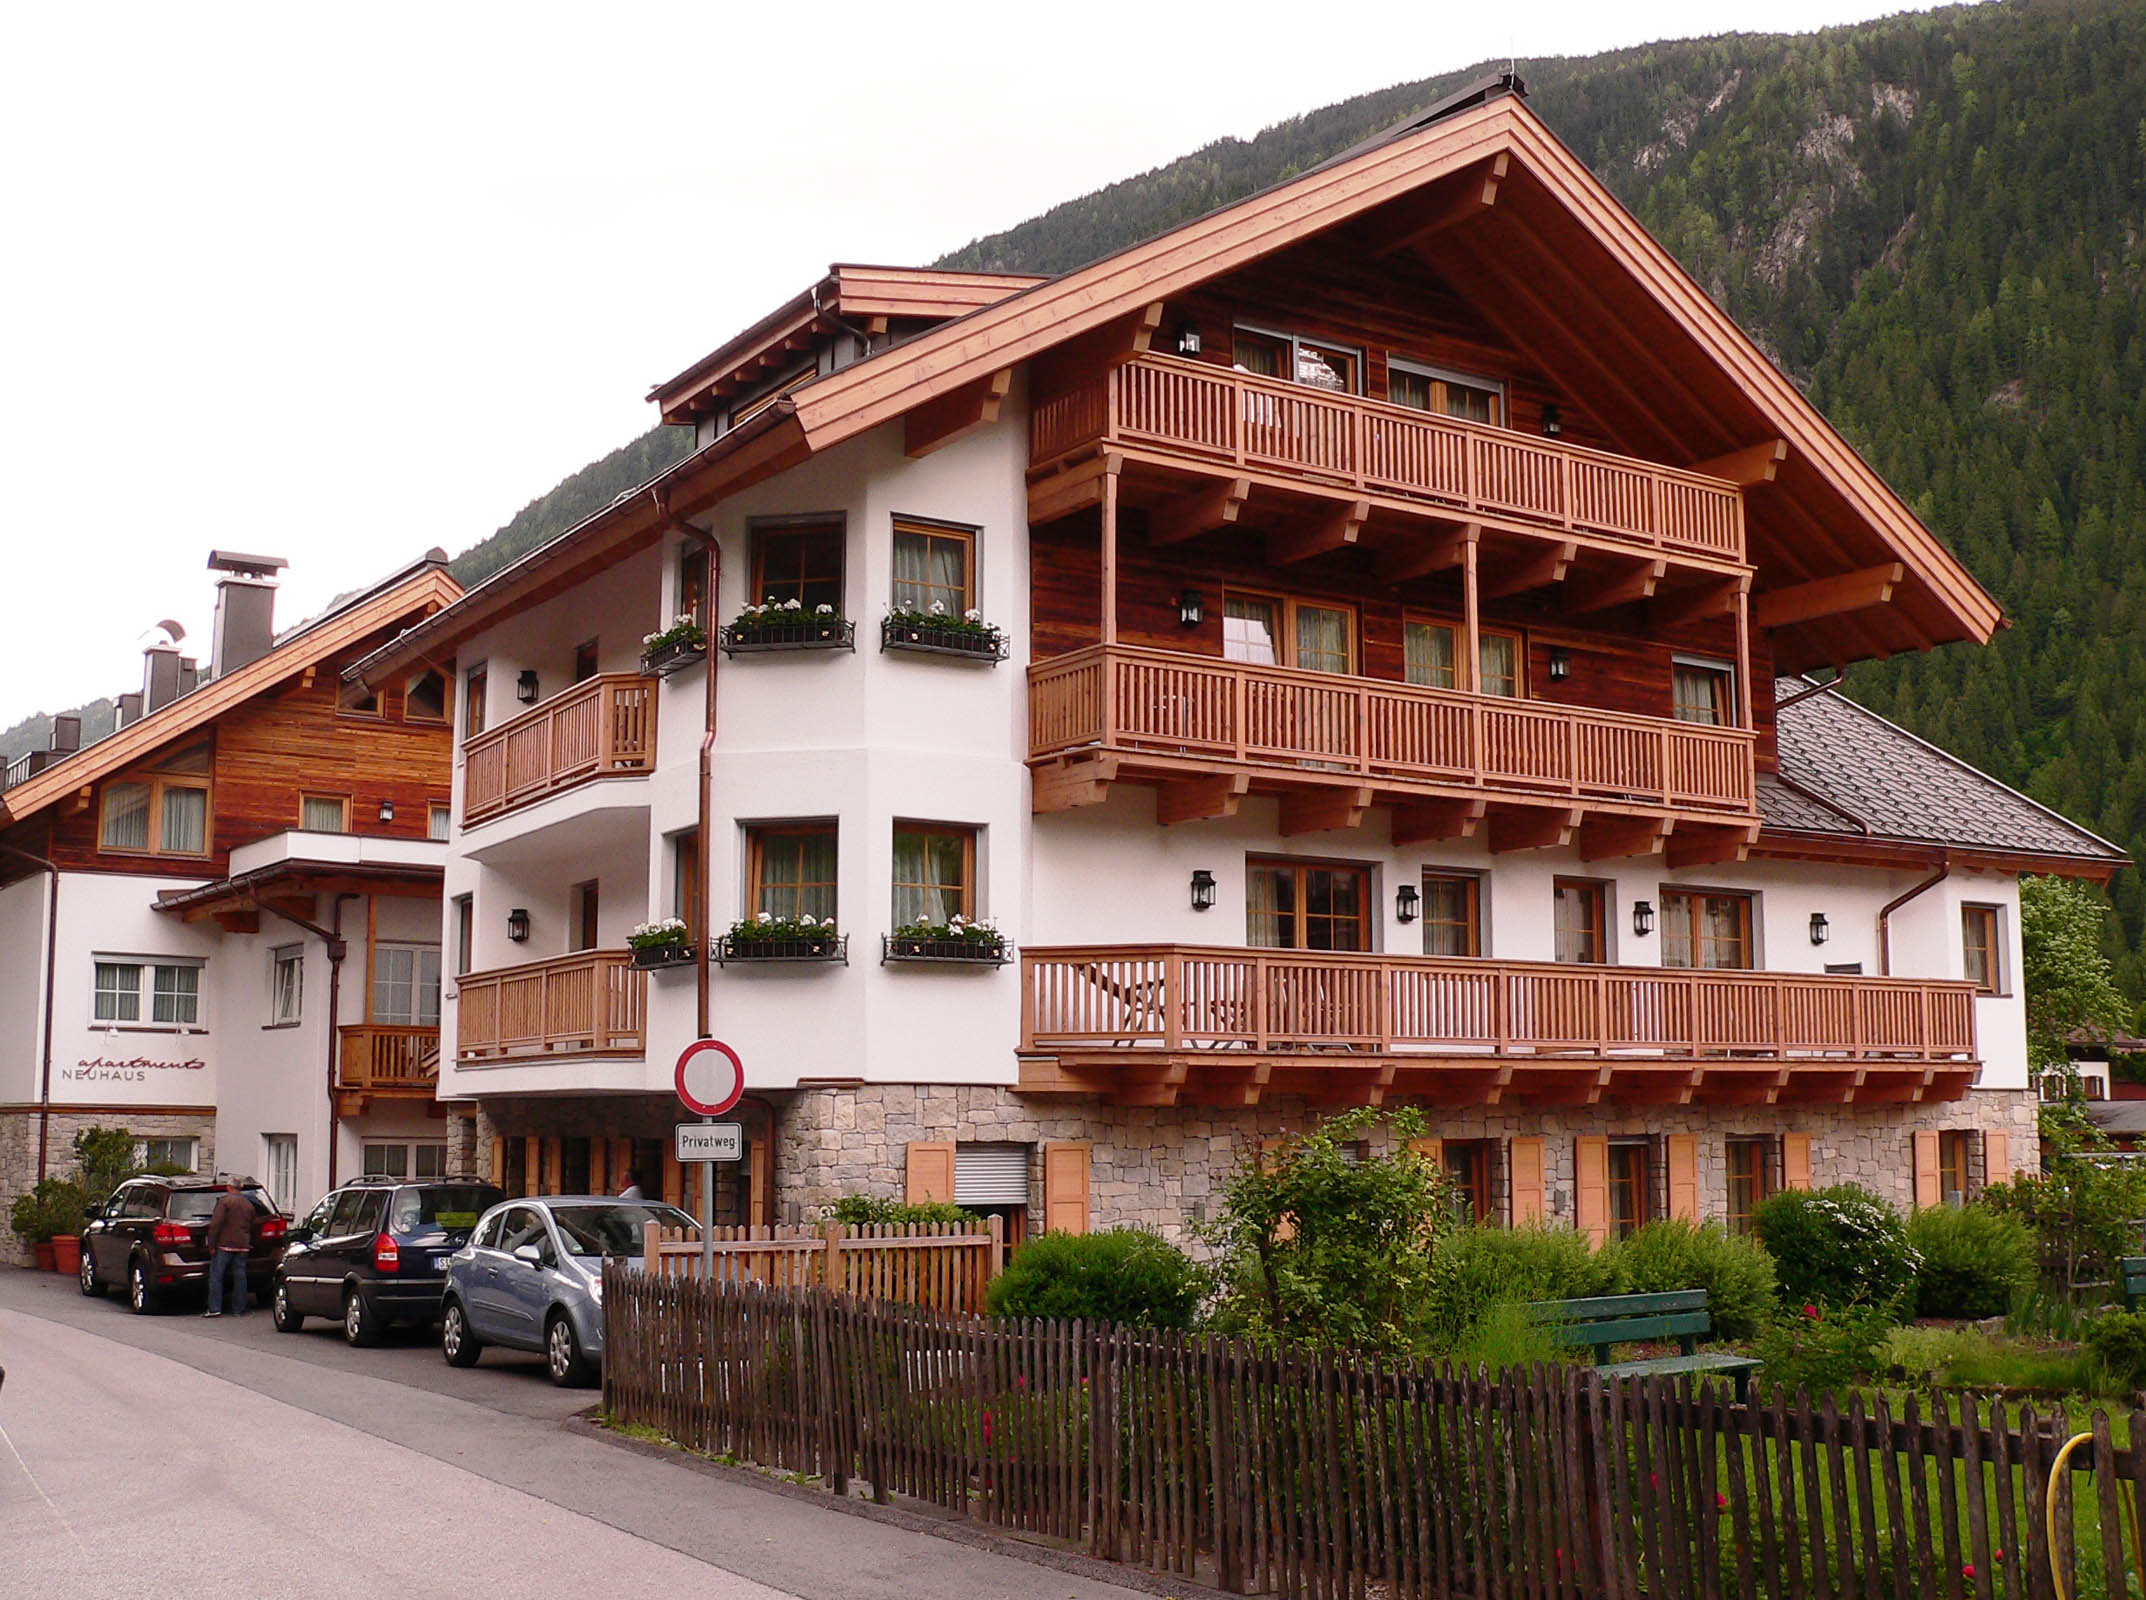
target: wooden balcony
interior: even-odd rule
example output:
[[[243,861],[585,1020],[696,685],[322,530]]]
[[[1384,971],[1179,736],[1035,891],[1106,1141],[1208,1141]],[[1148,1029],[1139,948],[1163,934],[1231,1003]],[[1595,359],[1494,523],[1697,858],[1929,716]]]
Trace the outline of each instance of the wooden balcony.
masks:
[[[1309,793],[1354,788],[1359,802],[1406,805],[1419,798],[1480,796],[1579,812],[1603,808],[1628,816],[1690,819],[1744,839],[1756,817],[1754,743],[1751,731],[1414,686],[1382,680],[1245,664],[1130,646],[1092,646],[1030,667],[1030,762],[1038,768],[1036,809],[1053,809],[1066,789],[1052,766],[1166,783],[1198,783],[1213,773],[1242,778],[1245,787]],[[1670,831],[1629,830],[1649,850]]]
[[[596,779],[647,775],[656,762],[656,678],[639,674],[607,674],[583,681],[509,721],[466,741],[462,825],[473,826],[552,794]]]
[[[607,950],[573,953],[510,968],[468,974],[458,979],[456,1060],[468,1063],[576,1054],[637,1055],[643,1050],[646,1006],[646,973],[633,968],[630,952]]]
[[[336,1085],[339,1115],[361,1114],[375,1098],[431,1100],[436,1094],[440,1053],[438,1027],[370,1024],[339,1027]]]
[[[1067,464],[1085,452],[1105,448],[1166,465],[1182,465],[1286,488],[1313,488],[1465,521],[1574,538],[1639,554],[1743,563],[1746,553],[1742,492],[1733,484],[1691,472],[1378,401],[1332,393],[1181,358],[1151,354],[1133,358],[1073,390],[1038,402],[1031,419],[1031,460],[1037,468]]]
[[[1563,1105],[1614,1103],[1873,1103],[1959,1099],[1977,1076],[1972,985],[1962,982],[1143,945],[1024,949],[1021,1088],[1026,1092],[1102,1096],[1130,1103],[1249,1105],[1274,1092],[1327,1101],[1378,1103],[1388,1095],[1448,1104]]]

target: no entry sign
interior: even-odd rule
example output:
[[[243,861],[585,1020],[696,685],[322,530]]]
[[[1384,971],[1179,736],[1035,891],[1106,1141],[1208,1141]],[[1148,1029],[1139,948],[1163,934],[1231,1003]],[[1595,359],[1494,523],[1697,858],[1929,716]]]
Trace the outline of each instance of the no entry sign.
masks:
[[[678,1059],[675,1072],[675,1085],[678,1098],[688,1110],[705,1117],[717,1117],[735,1108],[743,1094],[744,1080],[741,1058],[729,1045],[715,1039],[700,1039],[685,1048]]]

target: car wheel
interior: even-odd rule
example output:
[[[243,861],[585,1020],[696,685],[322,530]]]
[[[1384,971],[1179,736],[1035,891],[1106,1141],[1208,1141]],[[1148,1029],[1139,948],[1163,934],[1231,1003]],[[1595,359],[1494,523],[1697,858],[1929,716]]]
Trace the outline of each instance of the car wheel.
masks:
[[[440,1344],[443,1357],[449,1365],[466,1369],[476,1364],[483,1347],[470,1328],[463,1306],[457,1301],[449,1300],[444,1307],[441,1324]]]
[[[560,1387],[582,1387],[590,1380],[590,1369],[570,1320],[565,1314],[555,1314],[547,1326],[545,1343],[548,1369],[553,1382]]]
[[[302,1330],[306,1318],[291,1303],[286,1281],[279,1276],[274,1282],[271,1301],[271,1314],[273,1325],[280,1333],[296,1333]]]
[[[140,1259],[130,1262],[127,1284],[127,1296],[130,1310],[139,1315],[153,1314],[158,1308],[158,1300],[150,1284],[145,1264]]]
[[[380,1339],[380,1321],[367,1305],[362,1295],[355,1287],[346,1292],[342,1322],[345,1341],[353,1347],[368,1347],[377,1345]]]
[[[93,1251],[85,1239],[81,1250],[78,1277],[80,1292],[87,1297],[102,1298],[107,1288],[97,1275]]]

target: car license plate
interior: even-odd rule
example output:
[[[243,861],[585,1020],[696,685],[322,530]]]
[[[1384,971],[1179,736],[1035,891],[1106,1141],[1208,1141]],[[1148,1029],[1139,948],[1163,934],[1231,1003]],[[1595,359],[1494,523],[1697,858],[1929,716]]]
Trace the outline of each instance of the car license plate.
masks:
[[[452,1253],[446,1254],[436,1254],[432,1256],[432,1267],[435,1273],[444,1273],[447,1269],[449,1263],[452,1258]]]

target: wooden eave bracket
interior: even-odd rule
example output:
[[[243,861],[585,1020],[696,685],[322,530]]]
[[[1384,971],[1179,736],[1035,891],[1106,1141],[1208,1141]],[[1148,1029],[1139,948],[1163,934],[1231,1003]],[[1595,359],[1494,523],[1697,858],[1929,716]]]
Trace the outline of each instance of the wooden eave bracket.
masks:
[[[1773,628],[1887,604],[1905,575],[1904,563],[1895,562],[1761,593],[1753,599],[1753,624]]]
[[[1449,569],[1463,562],[1466,546],[1480,543],[1483,525],[1471,521],[1458,528],[1418,541],[1381,547],[1376,554],[1377,576],[1382,583],[1395,584]]]
[[[984,426],[997,421],[1014,373],[1009,366],[967,383],[908,412],[904,418],[905,454],[912,458],[925,456]]]
[[[1751,582],[1749,573],[1712,581],[1698,587],[1667,596],[1658,594],[1650,601],[1648,620],[1650,629],[1660,630],[1719,615],[1733,615],[1740,597],[1748,593]]]
[[[1560,847],[1569,844],[1583,820],[1583,807],[1501,807],[1489,815],[1489,843],[1493,853]]]
[[[1667,569],[1666,559],[1640,561],[1621,576],[1601,584],[1588,583],[1566,589],[1563,599],[1563,608],[1566,615],[1582,615],[1651,598]]]
[[[1373,791],[1367,786],[1350,786],[1286,794],[1280,804],[1279,831],[1283,836],[1351,829],[1358,827],[1372,803]]]
[[[1250,492],[1250,479],[1239,477],[1182,496],[1150,512],[1148,523],[1148,542],[1151,547],[1171,546],[1236,522]]]
[[[1667,865],[1674,868],[1743,861],[1758,837],[1761,824],[1756,820],[1741,826],[1689,827],[1670,836],[1664,846],[1664,858]]]
[[[1585,819],[1579,830],[1579,849],[1583,862],[1654,855],[1662,852],[1676,825],[1675,817],[1630,816],[1596,812]]]
[[[1269,565],[1286,565],[1356,544],[1371,509],[1368,499],[1357,499],[1308,527],[1291,533],[1271,533],[1265,542]]]
[[[1214,776],[1165,784],[1158,789],[1156,800],[1157,822],[1163,825],[1234,816],[1249,788],[1249,774],[1222,774]]]
[[[1788,445],[1786,439],[1773,439],[1693,464],[1684,470],[1732,483],[1744,489],[1774,482],[1779,467],[1788,457]]]
[[[1422,800],[1395,806],[1392,813],[1391,842],[1396,846],[1432,843],[1458,838],[1470,838],[1475,835],[1488,809],[1488,799]]]
[[[1109,786],[1117,778],[1118,758],[1104,756],[1060,762],[1036,769],[1032,774],[1032,813],[1046,814],[1099,803],[1106,799]]]
[[[1498,599],[1563,582],[1577,552],[1577,542],[1567,540],[1554,542],[1541,552],[1493,577],[1485,576],[1479,588],[1483,599]]]
[[[1487,162],[1460,175],[1454,194],[1428,213],[1418,213],[1379,231],[1370,242],[1370,253],[1375,259],[1418,245],[1456,225],[1481,216],[1495,206],[1501,183],[1510,171],[1511,152],[1500,151]]]
[[[1065,470],[1033,480],[1028,489],[1028,522],[1040,526],[1099,504],[1102,500],[1104,479],[1123,470],[1124,457],[1117,453],[1104,453]]]

